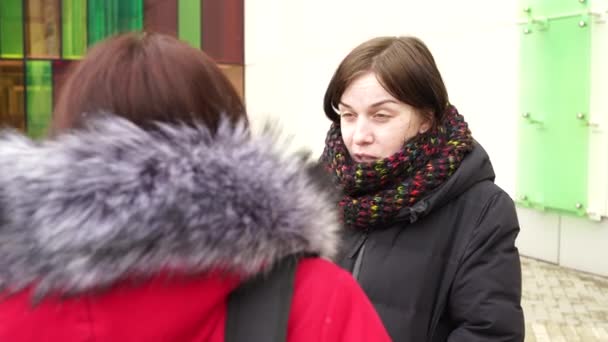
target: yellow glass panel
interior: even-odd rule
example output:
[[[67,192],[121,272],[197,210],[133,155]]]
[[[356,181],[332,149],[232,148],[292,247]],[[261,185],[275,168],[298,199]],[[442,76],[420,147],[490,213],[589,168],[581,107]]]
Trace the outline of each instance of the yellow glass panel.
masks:
[[[60,58],[60,5],[59,0],[26,0],[26,49],[28,57],[35,58]]]
[[[240,65],[232,65],[220,64],[219,67],[229,79],[233,85],[236,89],[242,100],[244,100],[244,67]]]
[[[13,127],[25,132],[24,85],[24,70],[22,61],[14,61],[0,60],[0,127]]]

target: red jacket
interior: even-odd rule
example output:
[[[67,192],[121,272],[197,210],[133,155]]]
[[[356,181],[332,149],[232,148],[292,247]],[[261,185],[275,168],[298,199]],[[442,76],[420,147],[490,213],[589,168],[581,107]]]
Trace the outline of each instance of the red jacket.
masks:
[[[329,261],[337,249],[337,224],[332,202],[305,170],[300,158],[284,156],[275,152],[276,141],[267,137],[251,138],[246,132],[222,126],[212,138],[202,128],[164,127],[161,133],[150,134],[121,119],[104,116],[91,130],[60,137],[53,142],[32,143],[24,137],[13,134],[0,136],[0,290],[0,342],[141,341],[224,341],[227,296],[241,281],[288,255],[300,253],[319,255],[324,258],[305,259],[298,265],[288,328],[289,342],[332,341],[389,341],[388,336],[372,306],[352,277]]]
[[[61,341],[66,342],[95,341],[197,341],[220,342],[224,340],[224,328],[226,316],[226,298],[239,282],[234,278],[213,276],[190,279],[170,279],[158,277],[141,285],[121,284],[102,294],[80,296],[70,299],[48,298],[36,306],[32,306],[31,293],[25,291],[0,303],[0,341],[25,342]],[[335,341],[361,342],[390,340],[372,306],[350,274],[331,263],[318,258],[301,261],[297,271],[292,305],[288,326],[288,342]]]

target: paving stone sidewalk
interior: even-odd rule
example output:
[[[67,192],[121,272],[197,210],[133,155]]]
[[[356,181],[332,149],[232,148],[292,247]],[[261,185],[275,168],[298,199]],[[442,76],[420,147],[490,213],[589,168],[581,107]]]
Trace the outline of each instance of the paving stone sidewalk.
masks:
[[[523,292],[522,305],[526,319],[526,342],[571,342],[580,341],[589,342],[608,341],[608,279],[568,269],[533,259],[522,257]]]

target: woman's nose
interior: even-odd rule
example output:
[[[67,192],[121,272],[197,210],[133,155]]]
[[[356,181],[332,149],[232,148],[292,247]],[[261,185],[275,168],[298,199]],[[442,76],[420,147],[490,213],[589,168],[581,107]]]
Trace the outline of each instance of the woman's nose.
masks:
[[[368,123],[365,122],[365,120],[359,120],[356,125],[353,138],[354,143],[360,145],[364,145],[373,143],[373,135]]]

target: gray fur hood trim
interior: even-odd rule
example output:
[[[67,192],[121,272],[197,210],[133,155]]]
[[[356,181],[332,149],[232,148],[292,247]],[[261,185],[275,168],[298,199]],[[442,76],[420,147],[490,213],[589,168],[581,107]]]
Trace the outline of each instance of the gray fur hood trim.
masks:
[[[0,134],[0,289],[15,291],[35,283],[38,294],[53,291],[75,293],[110,285],[125,277],[153,275],[162,270],[177,270],[187,273],[198,273],[220,268],[251,276],[284,256],[295,253],[314,253],[330,259],[336,251],[338,223],[333,209],[335,202],[315,184],[302,157],[288,156],[281,152],[278,135],[270,132],[255,137],[242,125],[222,124],[214,137],[203,127],[160,125],[157,131],[145,131],[119,117],[106,115],[92,121],[86,129],[65,134],[53,140],[34,142],[14,131]]]

